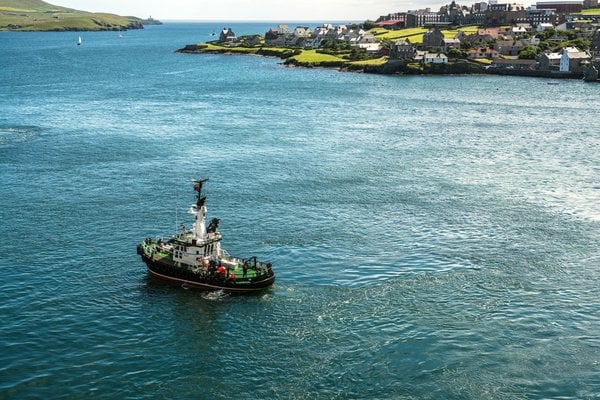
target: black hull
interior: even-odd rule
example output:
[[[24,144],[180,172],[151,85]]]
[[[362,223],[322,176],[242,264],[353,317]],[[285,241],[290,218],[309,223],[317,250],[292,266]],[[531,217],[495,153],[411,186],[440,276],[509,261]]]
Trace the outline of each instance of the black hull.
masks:
[[[257,277],[250,281],[246,281],[240,283],[224,280],[219,277],[214,277],[210,279],[205,279],[196,275],[189,271],[152,260],[148,257],[142,254],[143,261],[147,264],[148,270],[151,276],[157,279],[189,288],[211,291],[221,290],[231,293],[249,293],[263,290],[273,285],[275,281],[275,276],[273,273]]]

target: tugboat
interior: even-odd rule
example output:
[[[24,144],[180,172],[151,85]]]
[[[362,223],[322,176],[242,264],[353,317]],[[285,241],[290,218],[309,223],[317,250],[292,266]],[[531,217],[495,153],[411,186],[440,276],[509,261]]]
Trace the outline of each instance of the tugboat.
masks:
[[[137,245],[137,252],[147,265],[150,275],[161,280],[181,285],[186,288],[195,288],[205,290],[220,290],[233,293],[244,293],[262,290],[271,286],[276,279],[270,262],[259,262],[256,257],[245,259],[235,258],[228,254],[221,246],[222,237],[218,227],[221,220],[214,218],[206,226],[206,197],[202,191],[203,185],[208,179],[193,180],[194,189],[197,193],[197,200],[188,211],[195,219],[191,230],[186,230],[185,224],[181,226],[181,232],[166,241],[160,238],[147,238],[141,243]]]

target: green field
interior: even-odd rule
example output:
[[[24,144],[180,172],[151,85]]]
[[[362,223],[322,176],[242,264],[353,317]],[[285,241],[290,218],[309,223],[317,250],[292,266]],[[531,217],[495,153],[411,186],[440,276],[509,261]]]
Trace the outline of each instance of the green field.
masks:
[[[375,28],[369,31],[373,33],[378,40],[388,39],[394,41],[402,39],[408,39],[412,43],[422,43],[423,35],[428,30],[425,28],[409,28],[397,30],[389,30],[382,28]]]
[[[379,40],[388,39],[394,41],[405,39],[409,40],[413,44],[419,44],[423,42],[423,36],[429,29],[421,27],[419,28],[408,28],[396,30],[388,30],[384,28],[374,28],[369,31]],[[457,33],[461,31],[467,34],[472,34],[477,32],[479,26],[467,26],[452,30],[442,29],[441,31],[445,38],[453,38]]]
[[[581,14],[584,15],[600,15],[600,8],[594,8],[592,9],[586,9],[581,11]]]
[[[347,61],[339,57],[327,54],[317,53],[316,50],[302,50],[301,54],[291,57],[289,61],[294,61],[301,64],[316,65],[335,63],[343,63]]]
[[[388,57],[381,57],[381,58],[366,60],[350,62],[347,63],[354,66],[381,66],[385,64],[388,60]]]
[[[126,17],[105,13],[90,13],[52,5],[40,0],[0,0],[0,30],[27,31],[79,31],[102,30],[118,30],[142,28],[141,20],[134,17]]]
[[[256,54],[259,49],[258,48],[238,47],[240,46],[232,47],[228,47],[224,46],[216,45],[212,43],[202,43],[198,44],[199,48],[205,51],[210,52],[228,53],[245,54]]]
[[[476,34],[478,31],[479,27],[477,26],[464,26],[466,27],[461,27],[457,29],[449,30],[441,30],[441,31],[444,35],[445,38],[452,38],[461,31],[467,35]]]

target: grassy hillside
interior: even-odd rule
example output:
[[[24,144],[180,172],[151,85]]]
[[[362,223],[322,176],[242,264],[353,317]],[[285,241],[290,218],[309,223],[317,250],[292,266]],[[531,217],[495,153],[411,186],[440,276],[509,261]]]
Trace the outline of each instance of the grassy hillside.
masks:
[[[413,44],[418,44],[423,42],[423,35],[427,32],[427,28],[420,27],[418,28],[407,28],[396,30],[388,30],[384,28],[374,28],[369,31],[375,35],[378,40],[388,39],[395,41],[403,39],[408,39]],[[445,38],[453,38],[460,30],[466,34],[472,34],[477,32],[478,26],[465,26],[454,30],[442,29],[441,31]]]
[[[27,31],[82,31],[138,29],[143,28],[141,19],[133,17],[126,17],[105,13],[91,13],[52,5],[40,0],[0,0],[0,30]]]

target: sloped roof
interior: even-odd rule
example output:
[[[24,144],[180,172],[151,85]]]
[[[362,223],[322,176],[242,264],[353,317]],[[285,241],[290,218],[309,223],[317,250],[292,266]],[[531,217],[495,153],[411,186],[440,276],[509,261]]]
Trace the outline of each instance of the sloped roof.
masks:
[[[569,52],[568,51],[567,56],[569,59],[587,59],[591,57],[587,54],[588,53],[583,52]]]
[[[561,54],[557,53],[542,53],[549,59],[560,59],[562,57]]]
[[[376,25],[381,26],[388,26],[395,25],[401,23],[405,23],[405,21],[403,20],[387,20],[385,21],[377,22]]]

